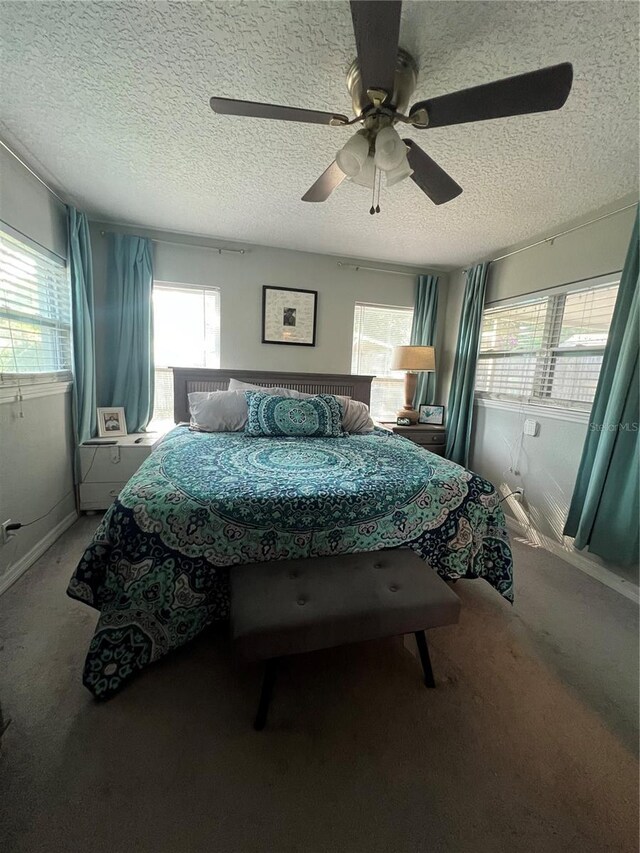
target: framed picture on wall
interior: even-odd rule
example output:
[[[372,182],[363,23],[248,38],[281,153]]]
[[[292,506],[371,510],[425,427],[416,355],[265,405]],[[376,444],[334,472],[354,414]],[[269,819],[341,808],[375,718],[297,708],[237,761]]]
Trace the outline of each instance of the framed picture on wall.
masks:
[[[317,291],[269,286],[263,286],[262,323],[262,343],[295,345],[302,346],[315,346],[316,338],[316,325]]]
[[[100,437],[115,437],[127,435],[127,430],[125,416],[125,412],[123,407],[97,407],[98,432]]]
[[[424,404],[419,406],[419,423],[423,424],[438,425],[444,425],[444,406],[434,405],[426,405]]]

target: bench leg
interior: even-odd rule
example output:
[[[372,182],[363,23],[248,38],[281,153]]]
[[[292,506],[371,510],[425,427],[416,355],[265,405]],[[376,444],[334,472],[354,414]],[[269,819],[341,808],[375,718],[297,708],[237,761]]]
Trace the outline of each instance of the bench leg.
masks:
[[[276,675],[278,660],[277,658],[273,658],[266,661],[262,689],[257,712],[254,723],[254,730],[261,731],[265,726],[270,702]]]
[[[435,683],[429,655],[425,632],[421,631],[415,632],[415,637],[417,644],[424,673],[424,682],[427,687],[431,688],[435,688]]]

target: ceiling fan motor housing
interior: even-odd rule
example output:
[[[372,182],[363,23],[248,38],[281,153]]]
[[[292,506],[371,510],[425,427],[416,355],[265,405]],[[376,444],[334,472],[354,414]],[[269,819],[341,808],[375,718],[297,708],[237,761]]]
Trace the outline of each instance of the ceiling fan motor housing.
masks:
[[[411,54],[399,47],[397,58],[393,92],[390,99],[384,102],[385,107],[393,106],[398,112],[406,113],[417,82],[418,70],[417,65]],[[352,63],[347,73],[347,87],[352,99],[354,113],[357,117],[372,107],[371,101],[363,87],[359,64],[356,58]]]

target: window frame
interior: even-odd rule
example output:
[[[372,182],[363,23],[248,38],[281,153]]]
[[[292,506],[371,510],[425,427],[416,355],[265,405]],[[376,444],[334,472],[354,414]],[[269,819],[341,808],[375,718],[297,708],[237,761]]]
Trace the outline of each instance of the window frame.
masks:
[[[153,290],[175,290],[189,291],[202,294],[203,300],[208,292],[216,292],[218,301],[218,369],[221,361],[221,326],[222,304],[222,289],[217,285],[182,282],[154,279]],[[156,363],[154,350],[154,388],[156,387],[157,377],[157,371],[170,372],[173,367],[189,367],[194,365],[177,364],[179,363],[161,365]],[[164,419],[156,417],[155,410],[156,403],[154,399],[154,410],[149,426],[166,423]],[[211,365],[198,365],[214,369]],[[154,341],[156,332],[154,327]]]
[[[179,290],[201,292],[203,295],[210,291],[216,292],[218,296],[218,307],[219,319],[221,316],[221,299],[222,293],[221,288],[217,285],[186,283],[156,279],[154,279],[153,286],[153,290],[159,289],[170,290]],[[189,367],[194,365],[167,365],[160,369],[167,369],[173,367]],[[220,350],[220,341],[221,333],[219,332],[218,348],[219,362],[221,357]],[[154,369],[156,366],[154,356]],[[154,338],[155,336],[155,328],[154,330]]]
[[[523,306],[529,303],[546,299],[547,305],[540,349],[514,352],[496,351],[482,353],[478,350],[477,363],[484,359],[532,357],[536,358],[531,394],[518,395],[502,392],[473,390],[476,401],[494,404],[501,403],[522,406],[538,407],[550,411],[562,411],[589,414],[593,402],[552,397],[552,381],[557,359],[579,355],[603,355],[607,344],[600,346],[577,346],[569,348],[559,347],[566,296],[583,291],[592,291],[620,285],[621,271],[615,271],[601,276],[582,280],[489,303],[483,309],[483,323],[486,312],[491,309]]]
[[[354,368],[354,351],[356,340],[356,327],[357,309],[360,308],[386,309],[396,311],[401,311],[411,316],[411,326],[413,321],[414,306],[406,305],[395,305],[383,303],[375,303],[357,300],[354,303],[351,347],[352,353],[351,374],[358,375]],[[393,371],[389,373],[381,374],[376,374],[374,370],[369,371],[365,370],[366,375],[375,374],[371,384],[373,399],[376,382],[392,382],[398,385],[400,391],[398,405],[398,409],[402,408],[404,397],[404,373],[400,371]],[[380,420],[374,411],[370,409],[372,418],[382,423],[396,423],[395,416],[392,421],[386,421]],[[400,341],[396,346],[403,345]]]
[[[73,325],[73,309],[69,265],[66,259],[17,230],[4,221],[0,221],[0,237],[4,236],[25,247],[26,252],[41,256],[46,262],[54,264],[62,273],[66,295],[68,314],[68,321],[61,319],[54,320],[42,317],[37,322],[38,326],[53,328],[58,327],[66,330],[68,342],[68,365],[55,370],[41,371],[0,371],[0,387],[10,389],[25,386],[68,385],[74,380]],[[0,315],[7,312],[3,311],[0,299]],[[16,322],[30,322],[27,318]],[[60,342],[56,340],[56,348]]]

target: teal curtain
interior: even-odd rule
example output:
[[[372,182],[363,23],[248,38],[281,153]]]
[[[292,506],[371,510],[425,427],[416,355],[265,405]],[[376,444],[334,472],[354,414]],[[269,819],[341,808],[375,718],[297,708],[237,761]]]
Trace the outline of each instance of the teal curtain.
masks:
[[[447,420],[447,441],[445,455],[454,462],[467,467],[469,458],[474,398],[474,386],[488,270],[489,263],[481,263],[467,270],[466,283],[460,320],[453,373],[449,396]]]
[[[639,246],[638,217],[637,213],[623,272],[590,418],[590,422],[564,533],[575,538],[575,545],[579,550],[589,545],[589,551],[619,565],[637,565],[639,557],[639,530],[640,508],[638,476],[640,469],[639,434],[640,411],[639,340],[640,315],[639,302]]]
[[[96,396],[95,341],[95,321],[92,254],[87,216],[68,205],[68,257],[72,303],[72,330],[74,371],[73,400],[74,421],[77,443],[82,443],[95,435],[97,430]]]
[[[420,275],[416,284],[415,301],[410,341],[412,345],[434,346],[435,342],[438,298],[438,277],[431,275]],[[431,404],[435,403],[436,377],[436,372],[420,372],[418,376],[416,390],[413,403],[415,409],[422,404]]]
[[[106,357],[107,371],[108,406],[124,406],[128,433],[144,430],[153,414],[154,378],[152,297],[153,278],[152,249],[151,240],[132,235],[108,234],[108,243],[106,335],[107,345]]]

